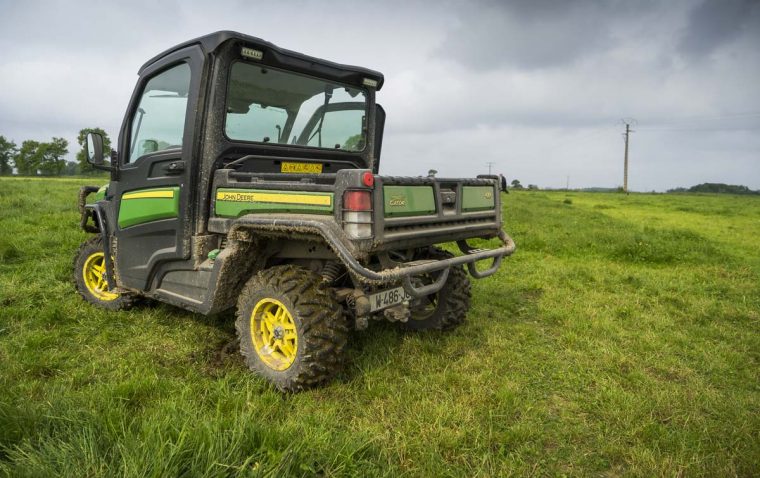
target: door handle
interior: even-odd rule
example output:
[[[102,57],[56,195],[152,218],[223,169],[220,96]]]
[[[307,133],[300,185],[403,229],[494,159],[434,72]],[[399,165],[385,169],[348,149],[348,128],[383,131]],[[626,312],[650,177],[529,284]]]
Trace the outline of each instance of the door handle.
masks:
[[[185,165],[184,161],[176,161],[169,163],[169,164],[166,169],[167,174],[178,174],[185,170]]]

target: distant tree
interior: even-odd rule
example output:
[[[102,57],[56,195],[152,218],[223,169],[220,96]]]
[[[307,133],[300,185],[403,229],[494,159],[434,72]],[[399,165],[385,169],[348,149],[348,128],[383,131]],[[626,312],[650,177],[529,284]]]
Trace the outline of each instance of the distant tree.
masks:
[[[73,161],[66,161],[66,164],[63,173],[63,175],[70,176],[74,176],[79,174],[79,165],[77,162]]]
[[[342,149],[350,151],[359,151],[363,149],[365,143],[362,134],[358,134],[348,138],[342,147]]]
[[[434,178],[438,171],[434,169],[429,169],[427,176],[429,178]]]
[[[6,138],[0,135],[0,175],[10,175],[13,171],[12,163],[18,151],[15,143],[6,139]]]
[[[58,176],[62,174],[66,166],[66,162],[64,157],[68,152],[68,142],[65,138],[55,137],[48,143],[41,143],[38,149],[39,163],[38,168],[41,174],[51,176]]]
[[[513,189],[524,189],[522,185],[518,179],[515,179],[511,181],[511,185]]]
[[[528,187],[529,190],[537,190],[540,188],[537,185],[533,184],[529,184]]]
[[[97,171],[88,163],[85,150],[86,136],[88,132],[92,131],[101,134],[103,138],[104,154],[105,159],[109,157],[111,150],[111,141],[107,133],[101,128],[96,127],[94,128],[88,128],[80,130],[77,139],[80,149],[76,155],[76,159],[79,165],[80,174],[92,174]]]
[[[40,159],[41,159],[40,149],[41,144],[39,142],[32,140],[27,140],[22,143],[17,155],[14,158],[14,164],[19,175],[36,175],[39,168]]]

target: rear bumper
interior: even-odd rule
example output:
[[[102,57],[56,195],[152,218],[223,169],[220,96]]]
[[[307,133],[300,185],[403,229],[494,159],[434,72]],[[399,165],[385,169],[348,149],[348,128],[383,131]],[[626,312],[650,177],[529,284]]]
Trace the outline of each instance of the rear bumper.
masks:
[[[498,269],[503,258],[512,254],[516,248],[514,241],[502,230],[498,235],[502,245],[493,249],[472,249],[464,239],[457,242],[463,255],[446,259],[415,261],[403,263],[394,263],[390,266],[378,271],[367,268],[356,259],[356,252],[341,230],[334,222],[307,216],[295,216],[274,218],[270,216],[250,214],[235,219],[231,229],[243,228],[264,231],[271,233],[280,231],[284,232],[315,233],[323,237],[346,267],[354,274],[369,283],[386,284],[400,281],[406,291],[414,297],[420,297],[437,292],[443,287],[448,276],[449,268],[466,264],[470,274],[475,278],[483,278],[494,274]],[[411,283],[414,276],[439,272],[433,283],[417,288]],[[493,263],[486,269],[481,271],[476,269],[476,262],[490,259]]]
[[[502,242],[502,246],[492,249],[472,249],[465,240],[456,242],[463,255],[447,259],[437,260],[415,265],[402,264],[399,272],[405,290],[414,297],[419,297],[438,292],[446,282],[450,268],[455,266],[466,265],[471,276],[478,279],[487,277],[495,273],[499,268],[503,258],[512,254],[516,248],[514,241],[502,230],[498,236]],[[440,271],[438,276],[433,283],[420,287],[413,286],[411,278],[417,275],[430,273]],[[478,270],[475,265],[478,261],[492,259],[491,265],[486,270]]]

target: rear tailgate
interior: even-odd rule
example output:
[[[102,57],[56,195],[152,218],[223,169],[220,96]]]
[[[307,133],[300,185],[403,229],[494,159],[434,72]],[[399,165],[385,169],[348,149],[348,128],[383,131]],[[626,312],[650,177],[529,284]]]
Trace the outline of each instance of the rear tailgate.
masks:
[[[375,243],[403,243],[411,246],[479,237],[496,237],[501,229],[500,198],[496,181],[489,179],[445,179],[378,176],[375,181]]]

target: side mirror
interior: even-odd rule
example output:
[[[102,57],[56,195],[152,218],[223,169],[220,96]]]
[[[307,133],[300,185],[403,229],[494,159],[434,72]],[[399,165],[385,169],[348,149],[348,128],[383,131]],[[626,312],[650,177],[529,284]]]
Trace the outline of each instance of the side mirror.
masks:
[[[86,137],[85,150],[87,162],[97,169],[110,170],[110,165],[106,165],[104,158],[103,138],[98,132],[88,132]]]
[[[85,150],[88,162],[94,166],[104,165],[103,138],[99,133],[93,132],[87,132]]]

